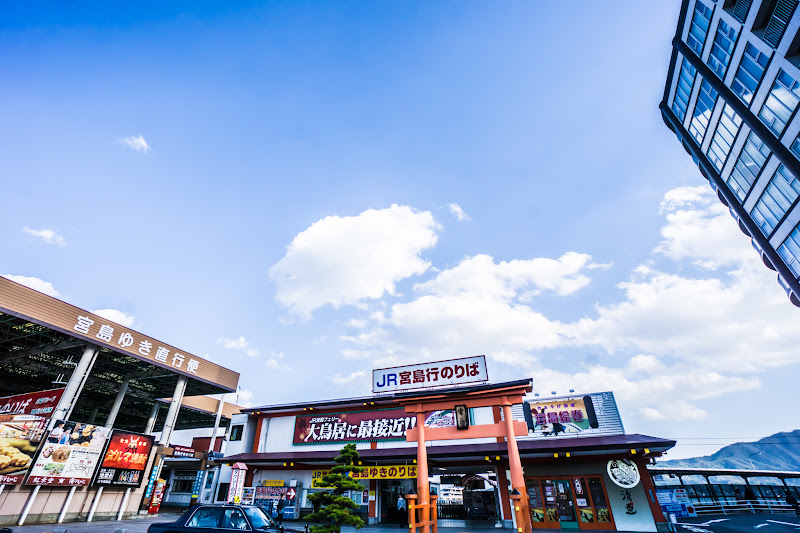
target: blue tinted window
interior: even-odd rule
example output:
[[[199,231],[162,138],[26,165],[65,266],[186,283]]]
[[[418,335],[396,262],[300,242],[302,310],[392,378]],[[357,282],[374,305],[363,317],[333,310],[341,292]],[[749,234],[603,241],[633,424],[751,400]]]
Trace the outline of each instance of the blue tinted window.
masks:
[[[698,56],[701,56],[706,37],[709,29],[710,21],[712,14],[712,9],[698,0],[696,3],[690,27],[689,33],[687,37],[687,44],[696,52]]]
[[[718,75],[720,79],[724,79],[725,75],[734,47],[737,35],[737,31],[722,20],[720,20],[708,60],[708,64],[714,72]]]
[[[780,220],[786,213],[791,205],[797,198],[800,193],[800,183],[782,164],[777,170],[751,212],[752,218],[759,226],[763,234],[767,237],[774,229]]]
[[[706,132],[717,97],[717,93],[706,80],[703,79],[700,90],[689,129],[690,133],[694,136],[698,144],[702,144],[702,140]]]
[[[755,133],[751,132],[748,137],[742,150],[727,181],[727,183],[740,200],[743,201],[750,190],[771,152]]]
[[[717,171],[721,171],[730,152],[735,138],[742,124],[742,119],[735,112],[731,106],[726,103],[723,108],[722,114],[708,150],[708,156]]]
[[[788,267],[796,277],[800,277],[800,225],[793,230],[793,231],[783,242],[778,249],[778,252]]]
[[[749,104],[752,100],[753,96],[764,73],[769,57],[748,42],[747,44],[738,69],[731,85],[733,92],[737,94],[745,103]]]
[[[781,70],[778,75],[759,115],[762,121],[779,137],[800,101],[800,84],[785,72]]]
[[[680,74],[677,84],[672,109],[681,122],[684,120],[696,73],[696,69],[684,58],[682,62]]]

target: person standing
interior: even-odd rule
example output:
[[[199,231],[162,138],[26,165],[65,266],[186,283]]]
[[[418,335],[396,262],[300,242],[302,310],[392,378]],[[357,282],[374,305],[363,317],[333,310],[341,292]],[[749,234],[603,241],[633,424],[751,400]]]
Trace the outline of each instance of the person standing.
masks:
[[[398,498],[396,507],[398,512],[400,525],[407,524],[408,516],[406,510],[406,502],[403,494],[398,492]]]
[[[282,524],[283,517],[285,505],[286,504],[285,500],[286,496],[284,493],[279,500],[277,506],[277,521],[279,525]]]

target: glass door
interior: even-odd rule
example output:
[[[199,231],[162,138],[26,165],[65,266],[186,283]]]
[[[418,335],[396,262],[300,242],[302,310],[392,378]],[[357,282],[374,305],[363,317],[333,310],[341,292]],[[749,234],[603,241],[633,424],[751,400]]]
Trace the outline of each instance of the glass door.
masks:
[[[558,519],[562,529],[579,529],[572,493],[569,480],[555,480],[553,483],[555,490],[555,507]]]

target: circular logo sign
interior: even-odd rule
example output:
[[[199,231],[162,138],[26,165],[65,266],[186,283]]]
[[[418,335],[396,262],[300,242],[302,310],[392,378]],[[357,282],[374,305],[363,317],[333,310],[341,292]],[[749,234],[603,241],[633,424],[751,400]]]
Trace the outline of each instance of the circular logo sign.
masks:
[[[614,483],[623,488],[634,488],[640,481],[640,473],[635,463],[627,459],[613,459],[608,461],[607,466],[607,471],[609,476]]]

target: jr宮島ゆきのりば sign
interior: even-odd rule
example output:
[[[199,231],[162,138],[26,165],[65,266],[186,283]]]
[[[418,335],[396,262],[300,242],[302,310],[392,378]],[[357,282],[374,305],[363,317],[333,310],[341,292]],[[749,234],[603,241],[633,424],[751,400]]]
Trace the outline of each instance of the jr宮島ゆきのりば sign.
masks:
[[[488,381],[488,377],[484,355],[444,361],[373,370],[373,393],[391,392],[462,384]]]

